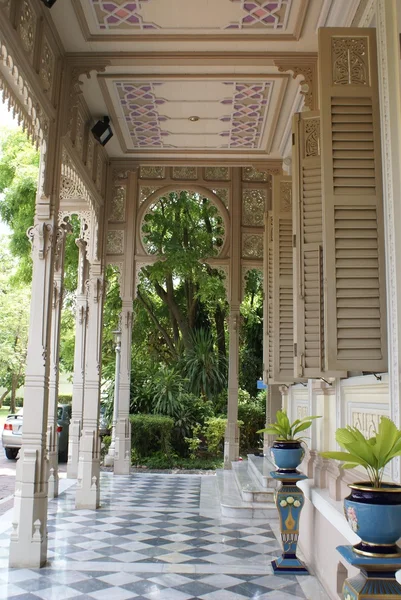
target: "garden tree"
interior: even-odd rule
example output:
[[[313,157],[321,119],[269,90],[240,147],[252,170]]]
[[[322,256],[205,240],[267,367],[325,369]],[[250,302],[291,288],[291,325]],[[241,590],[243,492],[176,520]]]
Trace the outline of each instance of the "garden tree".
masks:
[[[241,306],[240,353],[240,372],[239,379],[240,387],[248,391],[252,397],[256,397],[256,382],[261,377],[263,369],[263,330],[262,326],[263,318],[263,286],[262,275],[259,270],[253,269],[247,275],[244,301]]]
[[[11,393],[10,411],[15,412],[16,391],[23,384],[24,379],[27,339],[28,335],[30,292],[29,284],[15,282],[15,275],[18,269],[17,261],[10,253],[8,246],[8,240],[6,236],[0,236],[0,387],[6,388],[0,396],[0,408],[4,399]]]
[[[153,265],[142,269],[141,282],[138,292],[138,300],[147,313],[149,323],[158,334],[154,340],[153,351],[158,347],[159,359],[188,362],[183,372],[188,376],[191,391],[209,396],[223,385],[226,370],[225,325],[226,310],[225,291],[220,273],[208,264],[208,259],[215,257],[223,243],[224,232],[222,219],[216,207],[197,193],[181,191],[171,193],[153,205],[145,217],[143,228],[144,241],[150,253],[161,257]],[[215,340],[218,344],[218,358],[215,351]]]

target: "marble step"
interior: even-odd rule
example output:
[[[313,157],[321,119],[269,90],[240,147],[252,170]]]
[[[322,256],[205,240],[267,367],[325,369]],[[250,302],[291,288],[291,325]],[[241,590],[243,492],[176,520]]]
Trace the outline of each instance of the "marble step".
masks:
[[[232,471],[242,498],[245,502],[262,503],[270,503],[274,502],[274,488],[266,488],[262,486],[248,466],[248,461],[240,461],[238,462],[232,462]]]
[[[276,481],[270,476],[270,472],[276,470],[275,466],[269,458],[260,456],[257,456],[249,454],[248,457],[248,467],[251,473],[259,483],[264,489],[272,488],[276,488]]]
[[[222,516],[237,519],[277,519],[278,515],[276,507],[273,503],[257,502],[247,502],[243,500],[239,491],[234,474],[232,470],[217,470],[216,472],[221,512]]]

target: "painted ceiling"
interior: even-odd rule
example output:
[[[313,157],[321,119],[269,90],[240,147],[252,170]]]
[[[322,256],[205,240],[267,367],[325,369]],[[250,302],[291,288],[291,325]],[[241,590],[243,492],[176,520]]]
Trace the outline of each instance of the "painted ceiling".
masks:
[[[85,25],[90,34],[119,35],[157,34],[170,35],[186,33],[197,33],[202,36],[215,33],[224,34],[242,33],[247,34],[261,34],[265,33],[276,34],[286,33],[293,34],[299,27],[305,13],[306,0],[170,0],[167,4],[165,0],[75,0],[75,10],[85,21]]]
[[[123,119],[123,124],[134,148],[233,148],[259,149],[264,125],[269,105],[273,82],[251,81],[215,81],[211,80],[191,81],[118,81],[114,82],[115,93],[119,103],[119,120]],[[195,116],[199,117],[199,121],[191,122],[188,117]]]

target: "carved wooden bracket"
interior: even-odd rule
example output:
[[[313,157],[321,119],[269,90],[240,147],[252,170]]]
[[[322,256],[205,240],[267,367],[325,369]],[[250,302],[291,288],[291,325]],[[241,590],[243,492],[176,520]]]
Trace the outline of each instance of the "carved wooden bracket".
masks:
[[[289,58],[281,57],[274,60],[274,64],[278,67],[279,72],[286,72],[291,71],[294,79],[299,76],[303,76],[300,82],[301,93],[305,99],[305,109],[310,110],[318,110],[317,69],[317,55],[306,58],[306,57],[300,61],[293,57]]]

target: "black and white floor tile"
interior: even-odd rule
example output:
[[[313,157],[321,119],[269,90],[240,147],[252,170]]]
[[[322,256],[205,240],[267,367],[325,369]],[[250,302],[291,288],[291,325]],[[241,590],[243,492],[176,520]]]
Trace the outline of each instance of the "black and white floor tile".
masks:
[[[269,524],[259,520],[235,522],[216,516],[216,506],[210,506],[210,516],[201,495],[204,476],[189,476],[136,474],[129,477],[114,477],[109,474],[102,474],[102,507],[96,511],[74,509],[75,489],[71,487],[49,504],[49,566],[41,570],[19,569],[7,570],[9,531],[0,534],[0,598],[14,600],[90,600],[196,600],[269,600],[322,600],[326,597],[313,577],[279,576],[272,575],[270,561],[280,554],[280,545]],[[208,486],[214,483],[208,475]]]

